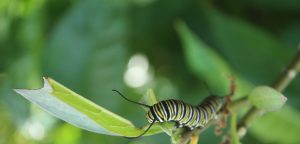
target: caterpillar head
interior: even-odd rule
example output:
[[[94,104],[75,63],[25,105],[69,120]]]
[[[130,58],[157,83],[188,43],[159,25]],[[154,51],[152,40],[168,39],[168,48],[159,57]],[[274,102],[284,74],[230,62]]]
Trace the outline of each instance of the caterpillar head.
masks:
[[[149,123],[152,123],[154,120],[155,119],[150,109],[152,108],[150,108],[146,115],[146,117]]]

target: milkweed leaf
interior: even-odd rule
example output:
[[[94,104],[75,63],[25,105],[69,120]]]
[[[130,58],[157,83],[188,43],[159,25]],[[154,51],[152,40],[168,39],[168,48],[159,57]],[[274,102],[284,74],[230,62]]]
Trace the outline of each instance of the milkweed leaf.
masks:
[[[44,84],[43,88],[34,90],[22,89],[15,89],[15,91],[23,96],[30,101],[36,104],[42,108],[46,111],[60,119],[80,128],[93,132],[110,135],[120,136],[133,137],[138,135],[144,131],[144,129],[136,128],[131,122],[124,118],[118,115],[113,113],[106,109],[88,100],[67,88],[50,78],[44,78]],[[161,129],[154,125],[153,128],[145,135],[152,135],[161,132]]]

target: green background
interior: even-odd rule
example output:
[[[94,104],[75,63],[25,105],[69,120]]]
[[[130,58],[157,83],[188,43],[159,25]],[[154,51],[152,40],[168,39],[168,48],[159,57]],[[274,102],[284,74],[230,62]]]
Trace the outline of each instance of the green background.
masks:
[[[180,99],[192,104],[198,104],[209,93],[202,83],[212,84],[211,90],[219,95],[223,92],[218,87],[223,86],[210,81],[214,76],[228,70],[221,68],[217,71],[208,71],[200,73],[194,65],[210,66],[211,62],[201,56],[195,58],[191,55],[183,42],[183,34],[176,30],[176,22],[181,21],[185,22],[191,31],[212,50],[216,52],[229,67],[233,71],[249,83],[255,85],[268,85],[272,83],[297,51],[297,46],[300,41],[300,0],[246,0],[242,1],[232,0],[227,1],[209,0],[126,0],[122,1],[112,0],[21,0],[0,0],[0,144],[33,144],[37,143],[46,144],[86,144],[129,143],[133,144],[162,143],[169,143],[169,137],[165,134],[146,137],[134,140],[97,134],[78,129],[51,116],[19,95],[12,91],[13,88],[40,88],[42,83],[42,76],[48,76],[96,103],[130,120],[139,127],[147,123],[143,109],[127,102],[113,93],[111,89],[118,89],[132,99],[139,100],[145,93],[147,88],[153,88],[160,100],[169,98]],[[259,119],[253,124],[247,136],[243,139],[241,143],[272,143],[285,144],[300,143],[299,135],[300,131],[300,102],[299,98],[300,90],[300,79],[296,78],[284,93],[288,98],[287,105],[280,111]],[[142,54],[148,59],[150,66],[148,72],[152,79],[142,86],[137,88],[130,87],[123,81],[129,59],[136,54]],[[200,135],[200,143],[219,143],[221,137],[215,137],[212,127]],[[241,92],[248,93],[247,89]]]

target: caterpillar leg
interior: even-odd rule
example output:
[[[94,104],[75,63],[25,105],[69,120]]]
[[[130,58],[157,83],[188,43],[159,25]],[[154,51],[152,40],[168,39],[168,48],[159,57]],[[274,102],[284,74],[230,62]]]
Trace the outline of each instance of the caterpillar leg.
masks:
[[[180,126],[179,122],[175,122],[174,128],[176,129],[180,127]]]
[[[197,127],[189,127],[189,131],[190,129],[191,131],[195,129]]]
[[[193,134],[191,137],[190,144],[198,144],[199,139],[199,135]]]
[[[185,125],[178,122],[175,122],[174,128],[176,129],[179,128],[186,126]]]

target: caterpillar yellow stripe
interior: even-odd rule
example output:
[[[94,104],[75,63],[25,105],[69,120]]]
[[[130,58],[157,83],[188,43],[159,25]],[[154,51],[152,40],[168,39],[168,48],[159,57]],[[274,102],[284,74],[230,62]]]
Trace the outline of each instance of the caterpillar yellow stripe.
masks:
[[[224,103],[224,97],[210,96],[205,99],[200,105],[196,106],[184,103],[183,101],[171,99],[167,100],[161,101],[151,106],[148,111],[146,116],[147,120],[151,123],[154,121],[159,122],[164,122],[173,121],[176,123],[176,127],[181,127],[185,126],[191,128],[189,129],[193,129],[199,127],[203,127],[209,122],[213,119],[216,118],[217,114],[220,110],[222,107]]]

